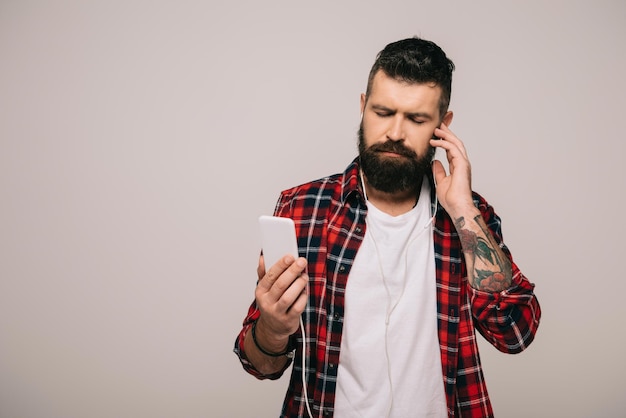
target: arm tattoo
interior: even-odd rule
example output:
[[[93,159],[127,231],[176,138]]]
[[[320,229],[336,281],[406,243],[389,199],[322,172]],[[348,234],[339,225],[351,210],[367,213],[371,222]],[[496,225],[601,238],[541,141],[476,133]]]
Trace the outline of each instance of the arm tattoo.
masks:
[[[463,217],[457,218],[454,222],[456,228],[459,236],[466,261],[470,283],[476,289],[489,292],[499,292],[508,288],[512,282],[511,264],[509,259],[505,256],[490,232],[484,225],[481,215],[477,215],[473,220],[480,227],[480,234],[466,228],[466,222]]]

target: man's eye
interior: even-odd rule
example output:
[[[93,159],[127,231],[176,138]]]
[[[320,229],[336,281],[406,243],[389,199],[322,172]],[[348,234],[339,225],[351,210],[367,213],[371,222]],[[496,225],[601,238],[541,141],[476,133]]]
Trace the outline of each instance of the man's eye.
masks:
[[[420,125],[424,123],[425,123],[425,121],[416,119],[411,119],[412,122],[418,125]]]
[[[387,117],[391,116],[391,114],[387,112],[376,112],[376,114],[380,117]]]

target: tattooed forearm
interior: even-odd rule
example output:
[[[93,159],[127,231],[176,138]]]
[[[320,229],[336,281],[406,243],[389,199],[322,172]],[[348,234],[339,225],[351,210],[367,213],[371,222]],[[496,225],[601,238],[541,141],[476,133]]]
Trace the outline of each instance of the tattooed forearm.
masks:
[[[493,237],[480,215],[476,215],[471,223],[473,228],[471,230],[463,216],[458,218],[454,222],[457,230],[465,257],[468,274],[468,280],[473,287],[480,290],[491,292],[498,292],[507,289],[511,284],[512,280],[511,265],[510,261],[505,255]]]
[[[474,253],[476,249],[477,245],[477,237],[475,233],[467,229],[464,229],[465,225],[465,220],[463,216],[455,220],[455,224],[461,243],[464,252],[469,253]]]

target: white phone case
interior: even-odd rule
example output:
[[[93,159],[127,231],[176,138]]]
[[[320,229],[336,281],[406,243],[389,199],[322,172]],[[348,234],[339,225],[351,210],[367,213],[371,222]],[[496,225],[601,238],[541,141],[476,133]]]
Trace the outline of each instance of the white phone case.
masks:
[[[259,222],[263,254],[266,271],[280,259],[290,253],[294,258],[298,258],[298,253],[297,240],[295,230],[295,225],[292,219],[281,217],[263,215],[259,217]]]

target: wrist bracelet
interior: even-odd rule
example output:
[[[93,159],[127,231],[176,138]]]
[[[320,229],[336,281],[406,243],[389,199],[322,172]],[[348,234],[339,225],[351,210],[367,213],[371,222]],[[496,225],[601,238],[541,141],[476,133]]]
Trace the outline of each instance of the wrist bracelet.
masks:
[[[261,347],[257,340],[256,335],[256,327],[257,323],[256,319],[253,323],[251,331],[253,341],[257,348],[264,354],[268,356],[275,357],[287,356],[289,358],[293,358],[293,352],[294,348],[293,348],[291,343],[292,341],[290,336],[287,347],[284,352],[276,353],[270,352]]]

